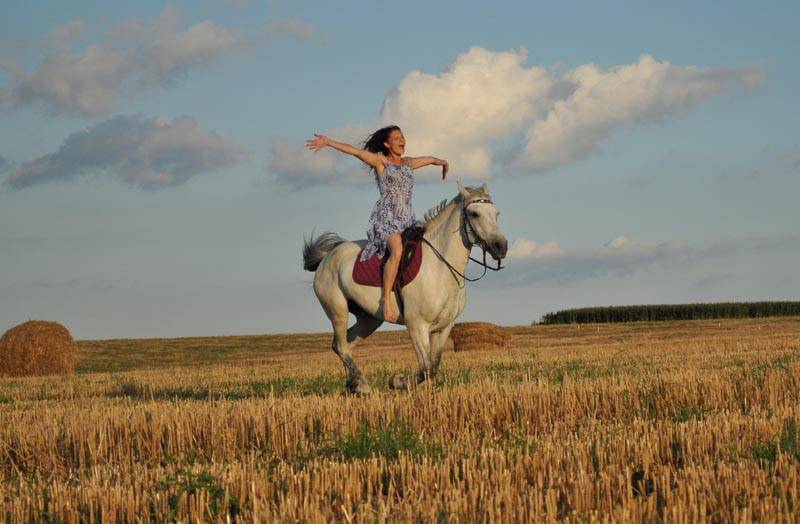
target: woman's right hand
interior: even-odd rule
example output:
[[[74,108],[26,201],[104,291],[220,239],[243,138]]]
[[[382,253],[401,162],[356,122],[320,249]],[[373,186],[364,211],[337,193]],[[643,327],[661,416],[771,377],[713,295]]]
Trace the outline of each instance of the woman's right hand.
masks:
[[[307,148],[313,151],[316,151],[325,147],[329,145],[330,141],[328,137],[324,135],[315,133],[313,138],[306,141]]]
[[[327,146],[344,153],[354,156],[360,160],[377,169],[380,164],[387,160],[380,158],[384,156],[366,150],[357,148],[351,145],[333,140],[323,134],[315,133],[313,138],[307,140],[306,143],[307,148],[315,152]]]

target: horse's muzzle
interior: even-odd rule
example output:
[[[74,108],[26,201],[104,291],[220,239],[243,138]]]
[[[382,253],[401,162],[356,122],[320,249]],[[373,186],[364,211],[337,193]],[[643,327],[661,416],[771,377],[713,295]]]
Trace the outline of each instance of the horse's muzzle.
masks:
[[[508,244],[506,239],[501,237],[489,243],[488,250],[491,256],[496,260],[500,260],[506,257]]]

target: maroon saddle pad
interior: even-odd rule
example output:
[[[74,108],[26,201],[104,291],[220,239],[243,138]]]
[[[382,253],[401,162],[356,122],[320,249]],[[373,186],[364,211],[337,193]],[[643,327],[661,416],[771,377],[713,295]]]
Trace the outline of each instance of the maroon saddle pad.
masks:
[[[389,256],[388,248],[383,258],[379,258],[377,253],[365,261],[359,261],[363,248],[357,255],[352,274],[354,282],[359,284],[378,287],[382,287],[383,271],[385,263]],[[421,265],[422,257],[422,248],[420,240],[410,240],[404,243],[404,252],[399,270],[399,281],[400,287],[403,287],[412,281],[418,273]],[[406,252],[414,251],[410,256],[410,259],[406,261]]]

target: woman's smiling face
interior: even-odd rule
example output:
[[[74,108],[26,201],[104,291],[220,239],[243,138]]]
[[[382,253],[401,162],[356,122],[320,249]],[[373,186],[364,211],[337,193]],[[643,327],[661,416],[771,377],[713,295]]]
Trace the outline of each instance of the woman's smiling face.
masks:
[[[391,131],[388,137],[386,142],[384,143],[391,153],[401,157],[405,150],[405,138],[401,130],[396,129]]]

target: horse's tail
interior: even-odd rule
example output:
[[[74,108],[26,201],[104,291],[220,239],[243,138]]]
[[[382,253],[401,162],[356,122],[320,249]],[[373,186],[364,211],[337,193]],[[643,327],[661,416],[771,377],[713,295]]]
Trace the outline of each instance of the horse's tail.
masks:
[[[305,270],[313,272],[317,269],[320,263],[325,256],[336,247],[347,241],[335,233],[331,232],[324,232],[315,239],[312,232],[312,237],[306,241],[304,237],[303,256],[303,266]]]

